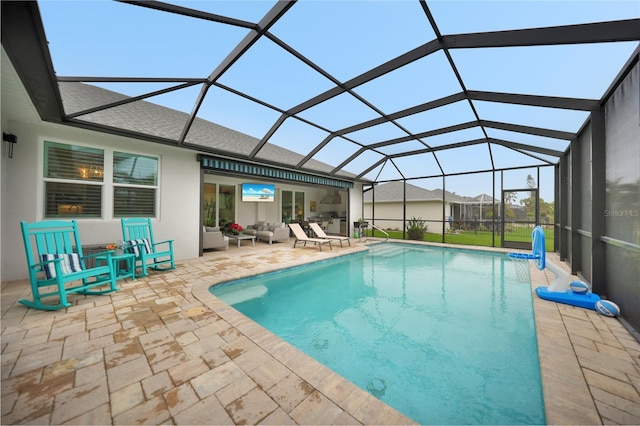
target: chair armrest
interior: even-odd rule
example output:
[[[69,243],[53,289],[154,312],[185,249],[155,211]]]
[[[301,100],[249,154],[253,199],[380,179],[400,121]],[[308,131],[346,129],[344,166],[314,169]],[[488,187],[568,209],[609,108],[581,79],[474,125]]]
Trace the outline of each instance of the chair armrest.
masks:
[[[228,244],[228,238],[225,237],[221,231],[212,231],[208,232],[203,232],[203,248],[205,249],[210,248],[214,248],[223,247]]]
[[[56,259],[44,260],[46,261],[41,261],[32,265],[31,266],[32,269],[36,270],[40,270],[44,271],[44,265],[52,263],[56,263],[59,265],[54,265],[55,268],[57,273],[61,271],[61,264],[63,259],[61,258],[54,258]]]
[[[167,250],[173,251],[173,244],[174,240],[164,240],[166,241],[162,241],[154,243],[152,247],[153,251],[156,252],[156,247],[160,246],[161,245],[166,244],[168,245]]]
[[[223,236],[222,232],[218,231],[211,231],[213,232],[209,232],[203,233],[203,240],[206,241],[212,241],[210,242],[218,241],[222,241],[224,236]]]
[[[275,228],[273,232],[274,236],[274,239],[279,239],[286,238],[288,239],[290,234],[290,230],[287,226],[286,228]]]

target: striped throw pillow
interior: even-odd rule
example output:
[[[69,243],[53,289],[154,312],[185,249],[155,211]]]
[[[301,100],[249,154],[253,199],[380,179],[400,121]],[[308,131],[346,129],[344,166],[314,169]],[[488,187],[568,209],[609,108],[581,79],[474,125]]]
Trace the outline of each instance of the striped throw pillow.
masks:
[[[74,272],[78,272],[83,270],[78,254],[73,253],[71,254],[42,254],[41,257],[43,262],[58,259],[62,259],[61,264],[61,269],[64,276]],[[55,262],[44,263],[42,267],[47,279],[52,279],[56,277]]]
[[[136,257],[140,257],[141,254],[147,254],[152,253],[151,245],[148,239],[136,239],[127,241],[127,245],[136,256]]]

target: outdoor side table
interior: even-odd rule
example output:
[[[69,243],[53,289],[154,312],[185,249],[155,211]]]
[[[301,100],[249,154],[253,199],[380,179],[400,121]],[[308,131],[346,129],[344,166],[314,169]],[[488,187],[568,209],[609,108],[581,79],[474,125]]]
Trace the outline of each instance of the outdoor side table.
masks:
[[[135,254],[131,253],[123,253],[121,254],[113,254],[111,257],[112,262],[112,266],[116,273],[116,278],[117,280],[129,278],[132,280],[135,280]],[[106,256],[96,256],[96,263],[101,264],[102,262],[106,262]],[[121,268],[123,262],[127,267]]]

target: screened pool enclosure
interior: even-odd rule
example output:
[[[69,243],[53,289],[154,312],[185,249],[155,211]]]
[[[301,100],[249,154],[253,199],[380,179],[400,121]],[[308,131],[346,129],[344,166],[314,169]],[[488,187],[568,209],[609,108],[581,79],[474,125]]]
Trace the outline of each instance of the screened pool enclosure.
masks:
[[[162,2],[2,2],[2,46],[23,83],[41,120],[198,151],[203,156],[226,158],[325,179],[324,186],[343,189],[353,184],[363,185],[362,212],[352,212],[379,228],[403,232],[413,216],[427,220],[432,241],[453,242],[460,233],[489,232],[491,244],[526,248],[526,234],[533,225],[542,224],[553,235],[553,246],[570,265],[592,282],[595,290],[621,303],[625,320],[640,329],[640,10],[636,2],[427,2],[427,1],[371,1]],[[412,199],[412,186],[431,192]],[[390,199],[382,187],[400,184]],[[524,229],[525,241],[508,230]]]

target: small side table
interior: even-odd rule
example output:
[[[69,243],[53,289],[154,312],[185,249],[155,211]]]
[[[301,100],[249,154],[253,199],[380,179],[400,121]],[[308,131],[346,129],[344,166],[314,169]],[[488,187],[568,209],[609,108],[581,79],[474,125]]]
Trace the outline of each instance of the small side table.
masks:
[[[113,267],[116,273],[116,280],[130,278],[131,280],[135,280],[135,254],[131,253],[123,253],[121,254],[112,254],[111,259]],[[106,262],[106,256],[96,256],[96,262],[98,265]],[[121,262],[125,262],[126,266],[125,268],[121,268]]]

